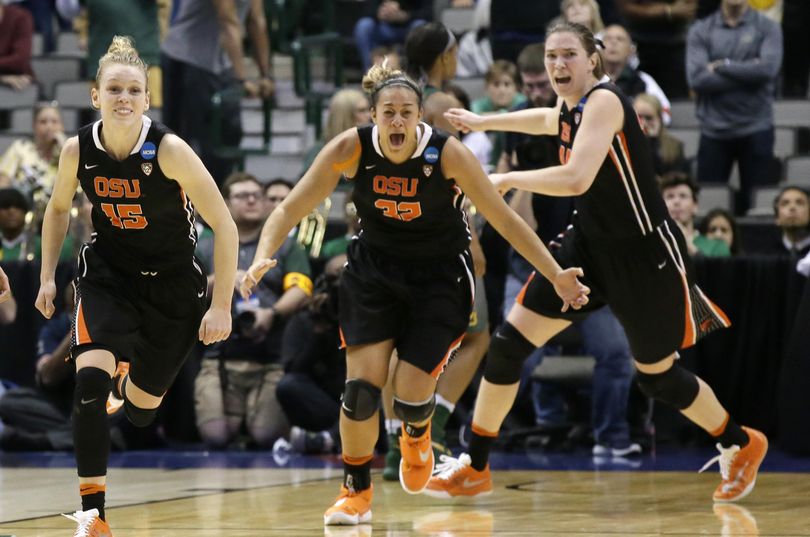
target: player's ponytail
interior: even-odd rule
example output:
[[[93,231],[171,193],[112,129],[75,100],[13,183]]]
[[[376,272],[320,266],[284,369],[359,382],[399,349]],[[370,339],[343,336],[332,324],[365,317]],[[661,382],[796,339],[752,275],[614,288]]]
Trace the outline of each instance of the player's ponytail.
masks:
[[[118,64],[134,66],[142,71],[146,79],[147,75],[147,65],[140,57],[137,50],[135,49],[133,39],[127,36],[119,36],[114,36],[106,54],[100,58],[96,78],[96,85],[100,81],[103,69],[110,64]]]

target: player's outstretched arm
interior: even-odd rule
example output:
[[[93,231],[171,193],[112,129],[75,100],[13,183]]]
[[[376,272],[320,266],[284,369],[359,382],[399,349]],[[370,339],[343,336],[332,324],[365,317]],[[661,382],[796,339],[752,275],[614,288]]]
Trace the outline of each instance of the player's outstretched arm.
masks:
[[[501,114],[479,115],[460,108],[452,108],[443,114],[454,127],[464,132],[475,131],[503,131],[520,132],[532,135],[556,135],[558,131],[558,119],[560,108],[559,104],[552,108],[538,107]]]
[[[253,263],[242,279],[241,294],[246,298],[265,272],[275,265],[275,260],[270,258],[282,244],[291,229],[296,225],[334,190],[341,176],[353,177],[356,172],[360,156],[360,140],[356,127],[342,133],[329,142],[318,154],[310,167],[283,202],[273,210],[263,227]]]
[[[531,229],[505,202],[488,179],[474,155],[456,139],[449,139],[444,148],[442,156],[442,167],[446,177],[453,178],[497,231],[546,278],[553,283],[566,309],[570,306],[577,309],[587,303],[587,294],[591,291],[575,278],[583,274],[580,268],[562,269],[539,238]]]
[[[166,175],[177,182],[214,232],[214,269],[215,275],[211,306],[206,313],[200,327],[199,338],[205,345],[226,339],[230,333],[232,324],[230,315],[238,252],[238,236],[236,226],[212,177],[199,158],[183,140],[175,135],[170,134],[163,137],[158,152],[158,160],[161,168]]]
[[[53,303],[56,294],[55,273],[60,251],[69,226],[73,198],[79,183],[77,175],[79,159],[79,143],[77,137],[71,137],[65,143],[61,151],[57,175],[52,194],[45,211],[43,222],[42,233],[40,287],[35,305],[45,318],[50,318],[53,314],[55,309]]]

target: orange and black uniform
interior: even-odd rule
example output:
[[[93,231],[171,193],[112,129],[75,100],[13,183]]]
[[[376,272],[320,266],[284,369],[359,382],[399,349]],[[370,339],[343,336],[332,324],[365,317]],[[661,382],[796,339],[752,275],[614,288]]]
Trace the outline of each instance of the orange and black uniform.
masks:
[[[441,372],[466,331],[474,297],[473,263],[469,252],[470,232],[463,209],[464,195],[453,179],[445,177],[442,171],[442,151],[448,137],[421,122],[417,149],[408,161],[396,165],[385,158],[380,147],[376,125],[358,128],[361,150],[356,176],[350,179],[354,184],[353,200],[360,218],[362,230],[349,245],[347,267],[342,277],[340,300],[340,326],[345,345],[355,345],[394,339],[399,358],[437,377]]]
[[[114,160],[104,149],[100,141],[103,125],[101,121],[82,127],[79,132],[80,155],[77,174],[83,190],[93,205],[92,218],[95,233],[79,252],[76,303],[73,321],[72,357],[92,348],[103,348],[113,353],[118,360],[130,361],[130,381],[152,395],[161,396],[168,389],[197,338],[199,326],[206,307],[206,276],[193,255],[197,239],[192,204],[177,182],[165,176],[159,165],[157,155],[161,140],[170,130],[144,116],[141,135],[130,155],[122,161]]]
[[[575,199],[576,214],[573,229],[566,234],[561,247],[555,255],[562,267],[581,266],[585,275],[582,281],[593,289],[589,304],[580,310],[560,313],[561,301],[548,281],[532,274],[517,300],[528,309],[549,317],[575,320],[608,303],[626,331],[634,358],[643,363],[654,363],[682,348],[690,346],[707,333],[730,324],[724,313],[707,298],[694,282],[693,269],[681,231],[670,218],[657,186],[652,155],[630,100],[612,83],[602,81],[589,91],[572,111],[563,103],[559,119],[560,155],[561,164],[567,162],[589,97],[594,91],[609,91],[619,96],[624,112],[623,130],[616,134],[605,159],[588,191]]]

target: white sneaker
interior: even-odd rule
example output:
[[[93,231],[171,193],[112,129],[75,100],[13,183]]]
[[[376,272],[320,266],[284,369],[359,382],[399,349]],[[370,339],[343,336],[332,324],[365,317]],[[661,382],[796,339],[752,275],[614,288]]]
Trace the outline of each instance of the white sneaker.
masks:
[[[63,516],[77,523],[77,527],[74,533],[74,537],[112,537],[112,533],[108,524],[99,518],[99,512],[96,508],[86,511],[78,510],[71,515],[63,514]]]
[[[625,457],[629,455],[633,455],[642,453],[642,447],[637,443],[631,443],[627,446],[622,448],[611,447],[600,444],[595,444],[592,449],[592,455],[600,457],[606,457],[610,456],[615,457]]]

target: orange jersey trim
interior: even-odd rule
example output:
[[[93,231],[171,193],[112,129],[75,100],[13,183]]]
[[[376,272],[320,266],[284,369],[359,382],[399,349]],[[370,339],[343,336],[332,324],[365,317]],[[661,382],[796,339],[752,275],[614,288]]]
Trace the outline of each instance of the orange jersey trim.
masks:
[[[83,312],[83,308],[80,300],[77,310],[76,327],[77,334],[76,335],[76,341],[77,345],[91,343],[92,341],[87,328]]]
[[[535,276],[536,272],[533,271],[529,276],[516,298],[516,303],[523,305],[523,303],[528,286]]]
[[[332,164],[332,170],[336,172],[342,173],[356,164],[359,160],[361,153],[361,144],[357,143],[355,146],[351,156],[347,160],[337,163]]]
[[[466,333],[455,340],[451,344],[441,361],[431,373],[431,375],[434,379],[438,379],[440,377],[448,363],[450,358],[455,350],[460,346],[463,339]]]
[[[80,496],[89,495],[107,491],[106,490],[106,486],[99,484],[80,484]]]

